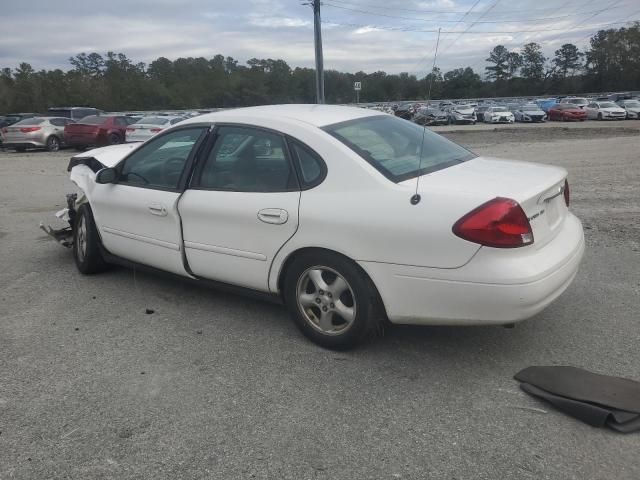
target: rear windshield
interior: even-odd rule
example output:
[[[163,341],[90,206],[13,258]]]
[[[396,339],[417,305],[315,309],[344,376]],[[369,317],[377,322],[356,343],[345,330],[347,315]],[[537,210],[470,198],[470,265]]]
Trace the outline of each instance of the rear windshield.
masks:
[[[163,125],[166,124],[169,120],[169,118],[165,117],[144,117],[139,120],[135,123],[142,124],[159,125]]]
[[[43,124],[45,120],[41,118],[31,118],[20,121],[14,124],[14,126],[34,125],[38,125]]]
[[[588,104],[587,100],[585,99],[571,99],[567,102],[569,103],[577,105],[581,105]]]
[[[475,157],[476,155],[460,146],[414,123],[385,115],[362,118],[324,127],[325,131],[330,134],[350,148],[390,180],[396,183],[445,168],[465,161]]]
[[[94,116],[87,116],[78,121],[77,123],[81,124],[94,125],[99,125],[105,122],[107,118],[108,117]]]

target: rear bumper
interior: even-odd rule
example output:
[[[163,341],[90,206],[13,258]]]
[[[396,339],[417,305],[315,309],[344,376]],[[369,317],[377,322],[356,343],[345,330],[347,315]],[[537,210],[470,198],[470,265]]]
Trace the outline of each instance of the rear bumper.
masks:
[[[34,140],[27,141],[4,141],[2,145],[6,148],[44,148],[46,145],[42,142]]]
[[[71,146],[93,146],[106,145],[106,140],[100,136],[90,135],[92,136],[76,135],[65,135],[64,140],[65,144]]]
[[[455,269],[440,269],[368,262],[358,262],[372,279],[379,291],[391,322],[402,324],[443,325],[505,324],[524,320],[537,314],[564,292],[574,279],[584,252],[585,246],[581,222],[570,213],[566,218],[562,229],[553,240],[538,248],[534,246],[508,250],[483,247],[465,266]]]

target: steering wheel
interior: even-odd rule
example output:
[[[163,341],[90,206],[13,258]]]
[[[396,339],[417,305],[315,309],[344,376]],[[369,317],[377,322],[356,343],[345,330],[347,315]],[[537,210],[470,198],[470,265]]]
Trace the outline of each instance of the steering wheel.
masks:
[[[163,177],[168,185],[177,185],[183,170],[185,159],[177,157],[173,157],[165,161],[163,165]]]

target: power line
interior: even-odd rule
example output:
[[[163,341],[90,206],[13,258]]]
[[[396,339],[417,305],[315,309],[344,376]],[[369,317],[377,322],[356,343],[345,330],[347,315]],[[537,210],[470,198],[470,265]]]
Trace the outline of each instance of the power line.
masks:
[[[491,24],[516,23],[526,23],[556,20],[574,17],[592,13],[598,14],[602,11],[601,9],[585,12],[562,15],[562,16],[549,17],[525,19],[482,20],[470,20],[465,23],[462,19],[456,20],[430,19],[404,16],[380,13],[333,4],[326,1],[322,4],[328,7],[336,8],[353,12],[362,13],[369,15],[395,19],[399,19],[433,23],[453,23],[457,24],[462,23]],[[478,0],[474,5],[471,10],[480,2]],[[467,16],[470,11],[468,11],[463,18]]]
[[[378,4],[371,4],[367,2],[366,7],[385,10],[410,12],[417,13],[428,13],[449,15],[450,14],[464,14],[466,10],[440,10],[418,9],[410,9],[401,7],[391,6],[388,4],[384,5]],[[543,8],[527,9],[503,10],[499,13],[528,13],[538,11],[543,11],[556,10],[556,7],[547,7]],[[362,4],[351,1],[347,1],[341,0],[340,3],[360,7],[364,6]],[[563,8],[570,2],[568,2],[560,8]],[[583,6],[581,2],[577,2],[578,5]]]

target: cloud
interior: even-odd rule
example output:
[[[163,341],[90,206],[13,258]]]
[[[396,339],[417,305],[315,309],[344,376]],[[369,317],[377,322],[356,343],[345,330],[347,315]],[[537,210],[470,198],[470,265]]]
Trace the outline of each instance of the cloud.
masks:
[[[293,67],[314,67],[313,15],[310,7],[297,0],[125,0],[98,1],[94,0],[30,0],[26,2],[4,2],[0,19],[0,67],[15,67],[22,62],[31,63],[34,68],[69,68],[68,58],[81,52],[123,52],[134,61],[149,62],[158,57],[203,56],[209,58],[219,53],[243,62],[251,58],[282,58]],[[407,71],[423,75],[431,68],[436,38],[434,33],[416,31],[443,28],[438,65],[444,71],[469,65],[481,73],[490,49],[500,42],[513,51],[529,41],[539,42],[548,57],[564,42],[577,42],[581,48],[586,46],[589,34],[595,32],[601,24],[640,18],[637,0],[626,0],[589,19],[601,6],[597,0],[518,0],[502,1],[482,18],[493,1],[482,0],[467,17],[463,17],[476,0],[323,0],[322,18],[336,23],[323,25],[325,68],[346,71],[371,71],[382,70],[392,73]],[[365,13],[336,8],[335,5],[355,8]],[[473,34],[445,33],[465,31],[468,27]]]

